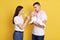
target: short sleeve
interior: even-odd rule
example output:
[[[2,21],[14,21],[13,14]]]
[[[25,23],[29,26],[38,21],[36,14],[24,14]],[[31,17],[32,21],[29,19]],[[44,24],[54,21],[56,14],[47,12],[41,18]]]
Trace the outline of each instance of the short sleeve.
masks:
[[[45,12],[43,10],[41,17],[42,20],[47,20],[47,16]]]
[[[19,17],[15,17],[14,19],[14,23],[17,24],[21,24],[21,18]]]

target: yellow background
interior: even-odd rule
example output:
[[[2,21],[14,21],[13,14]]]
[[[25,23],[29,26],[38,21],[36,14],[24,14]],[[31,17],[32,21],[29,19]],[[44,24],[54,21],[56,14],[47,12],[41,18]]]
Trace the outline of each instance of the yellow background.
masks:
[[[48,19],[45,33],[45,40],[60,40],[60,0],[0,0],[0,40],[13,40],[13,37],[14,27],[12,23],[12,18],[14,14],[15,10],[18,5],[20,5],[24,6],[24,17],[28,14],[33,10],[33,8],[32,4],[37,1],[41,3],[41,8],[46,11],[46,13],[48,17]],[[31,40],[32,36],[31,38],[32,34],[31,36],[32,27],[29,26],[31,25],[27,25],[27,27],[25,29],[24,36],[24,40]]]

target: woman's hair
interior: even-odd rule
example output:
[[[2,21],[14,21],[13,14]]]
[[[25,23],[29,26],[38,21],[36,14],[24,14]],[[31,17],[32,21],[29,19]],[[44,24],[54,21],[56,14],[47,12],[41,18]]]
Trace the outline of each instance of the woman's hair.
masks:
[[[14,17],[18,15],[19,14],[19,10],[20,12],[22,8],[23,10],[23,6],[17,6],[17,7],[14,14],[13,18],[12,22],[13,20],[13,25],[14,23]]]

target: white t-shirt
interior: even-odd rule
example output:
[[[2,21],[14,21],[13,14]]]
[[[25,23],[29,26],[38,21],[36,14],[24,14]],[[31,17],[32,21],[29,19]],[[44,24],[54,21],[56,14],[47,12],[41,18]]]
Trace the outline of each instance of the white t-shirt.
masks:
[[[43,20],[47,20],[47,16],[45,12],[41,10],[41,12],[40,10],[37,14],[37,20],[38,18],[37,22],[40,24],[41,24]],[[39,36],[43,36],[44,34],[44,29],[39,27],[35,25],[34,24],[34,28],[32,34]],[[40,20],[40,21],[39,22],[39,20]],[[44,25],[45,25],[45,24],[44,23]]]
[[[18,16],[14,17],[15,29],[17,31],[24,31],[24,29],[22,30],[16,25],[19,24],[24,24],[24,21],[22,16]]]
[[[36,22],[40,24],[41,25],[46,26],[42,21],[35,16],[34,15],[31,19],[30,24],[34,22]]]

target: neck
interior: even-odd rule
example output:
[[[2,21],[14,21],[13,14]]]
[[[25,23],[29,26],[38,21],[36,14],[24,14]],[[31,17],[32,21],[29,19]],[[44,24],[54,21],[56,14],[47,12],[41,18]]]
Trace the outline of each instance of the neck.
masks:
[[[40,10],[36,11],[37,13],[42,9],[38,9]]]
[[[22,16],[22,14],[17,15],[20,16]]]
[[[37,12],[37,13],[41,10],[39,10],[35,12]]]

